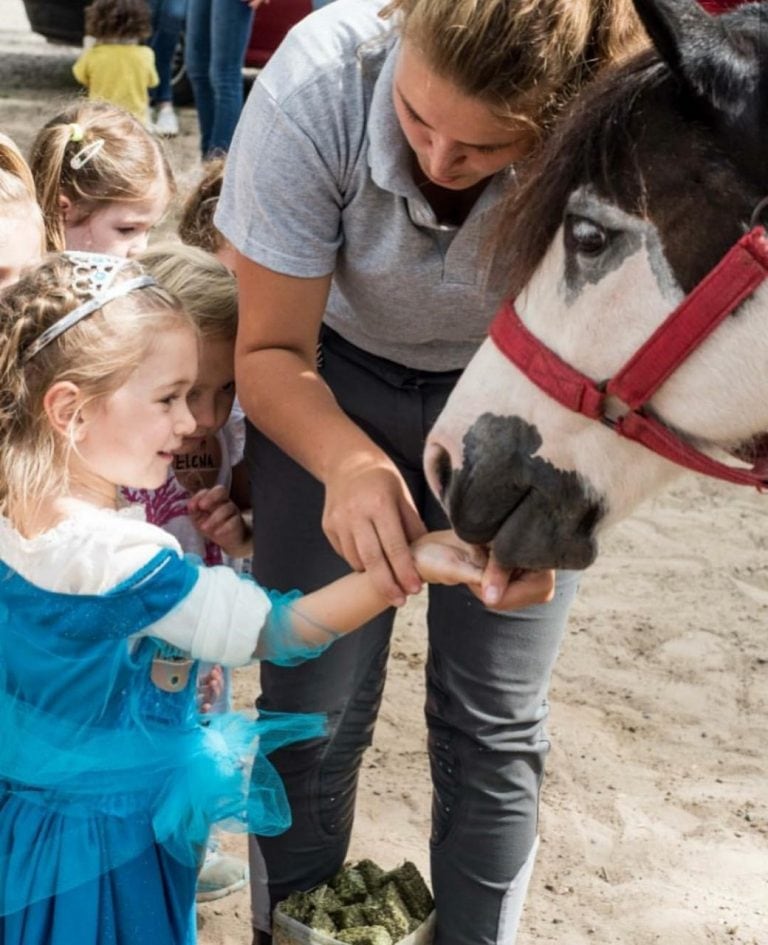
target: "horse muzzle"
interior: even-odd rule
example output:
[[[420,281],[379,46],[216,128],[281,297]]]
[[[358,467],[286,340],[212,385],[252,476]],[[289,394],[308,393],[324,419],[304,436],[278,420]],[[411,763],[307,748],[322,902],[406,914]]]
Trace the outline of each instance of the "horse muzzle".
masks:
[[[541,438],[535,427],[518,417],[502,417],[487,413],[479,417],[463,435],[460,454],[438,423],[427,441],[424,463],[430,486],[445,508],[455,531],[464,541],[490,547],[503,567],[534,569],[551,568],[584,569],[597,557],[596,529],[604,514],[604,505],[581,476],[572,471],[560,470],[536,454],[541,446]]]

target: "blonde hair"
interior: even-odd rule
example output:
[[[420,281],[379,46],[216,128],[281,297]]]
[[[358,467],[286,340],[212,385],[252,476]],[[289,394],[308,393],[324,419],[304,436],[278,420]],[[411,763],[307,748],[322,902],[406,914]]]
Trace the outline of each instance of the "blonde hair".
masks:
[[[537,131],[548,126],[571,95],[601,67],[621,60],[642,48],[648,41],[630,0],[391,0],[379,14],[385,18],[398,14],[402,36],[424,55],[431,68],[469,96],[482,100],[502,120],[525,124]]]
[[[194,324],[172,295],[157,285],[135,290],[109,303],[70,328],[28,360],[24,355],[32,343],[47,329],[88,298],[73,282],[73,261],[64,254],[55,254],[24,274],[18,282],[0,294],[0,511],[22,532],[45,500],[68,492],[67,458],[72,447],[71,439],[58,435],[48,420],[44,405],[45,394],[55,382],[68,381],[77,385],[87,402],[105,398],[120,387],[145,357],[158,332],[186,327],[196,332]],[[119,272],[118,281],[141,274],[141,268],[131,261]]]
[[[154,245],[137,258],[147,271],[166,289],[177,298],[183,307],[193,319],[202,337],[234,339],[237,331],[238,307],[237,287],[235,278],[226,266],[209,253],[198,247],[175,243]]]
[[[215,158],[204,162],[203,175],[195,188],[189,195],[184,204],[178,228],[179,237],[186,244],[199,247],[214,255],[223,248],[225,242],[224,238],[214,225],[213,218],[220,195],[223,179],[225,162],[223,158]]]
[[[42,213],[36,201],[34,182],[30,169],[20,151],[13,141],[0,132],[0,216],[9,215],[14,212],[14,208],[25,210],[25,225],[32,222],[39,227],[41,238],[41,249],[44,249],[44,227]]]
[[[92,213],[114,201],[136,201],[144,199],[154,183],[161,179],[167,184],[170,196],[176,191],[171,168],[159,144],[135,117],[118,107],[102,102],[80,101],[49,121],[37,134],[30,153],[30,164],[39,202],[44,214],[48,250],[59,251],[65,249],[65,227],[59,197],[66,196],[80,213],[79,223],[86,220]],[[72,160],[89,145],[94,147],[92,155],[82,162]]]

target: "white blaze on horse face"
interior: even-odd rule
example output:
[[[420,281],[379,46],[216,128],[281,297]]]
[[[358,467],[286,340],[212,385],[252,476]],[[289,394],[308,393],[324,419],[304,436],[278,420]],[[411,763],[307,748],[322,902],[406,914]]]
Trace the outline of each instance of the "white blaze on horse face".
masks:
[[[650,224],[600,200],[585,188],[572,194],[567,214],[592,221],[610,233],[614,241],[599,258],[581,256],[567,245],[564,223],[526,289],[517,300],[518,313],[529,329],[566,361],[596,380],[607,378],[625,362],[683,296],[663,259],[657,234]],[[576,472],[607,511],[600,528],[624,516],[643,498],[672,479],[680,470],[643,448],[620,438],[606,427],[561,406],[527,378],[487,340],[469,364],[433,430],[429,443],[437,443],[448,452],[453,470],[461,468],[464,433],[485,413],[507,417],[518,417],[537,429],[543,443],[536,455],[563,472]]]
[[[627,214],[583,187],[570,196],[565,221],[528,285],[515,302],[519,315],[527,327],[563,360],[598,382],[610,378],[653,333],[685,296],[665,259],[658,231],[650,221]],[[543,443],[535,455],[560,471],[578,473],[587,490],[606,510],[599,529],[627,515],[638,504],[684,471],[638,444],[619,437],[606,426],[561,407],[506,359],[489,339],[472,359],[429,437],[426,457],[430,485],[440,494],[436,471],[428,461],[439,447],[447,452],[453,471],[463,468],[464,436],[483,414],[519,418],[536,429]],[[764,286],[685,360],[653,398],[650,405],[662,420],[715,454],[718,446],[733,446],[768,428],[768,286]],[[606,234],[603,248],[597,237]]]

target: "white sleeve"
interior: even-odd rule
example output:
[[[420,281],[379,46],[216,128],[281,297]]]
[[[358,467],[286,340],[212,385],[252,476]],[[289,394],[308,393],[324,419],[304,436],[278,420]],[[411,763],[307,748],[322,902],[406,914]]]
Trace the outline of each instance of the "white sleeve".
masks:
[[[246,665],[253,657],[259,637],[271,609],[269,597],[251,578],[239,576],[226,566],[199,568],[198,580],[189,594],[167,615],[147,629],[146,633],[162,639],[187,652],[194,658],[227,666]]]

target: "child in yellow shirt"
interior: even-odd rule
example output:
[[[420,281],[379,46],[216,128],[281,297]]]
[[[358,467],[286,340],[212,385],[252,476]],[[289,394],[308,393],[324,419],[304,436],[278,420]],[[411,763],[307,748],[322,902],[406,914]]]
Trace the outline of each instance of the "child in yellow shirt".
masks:
[[[149,127],[149,89],[159,84],[153,49],[141,43],[151,35],[151,12],[145,0],[95,0],[85,11],[85,31],[95,42],[81,54],[72,68],[77,81],[87,87],[90,99],[105,101],[124,108]]]

